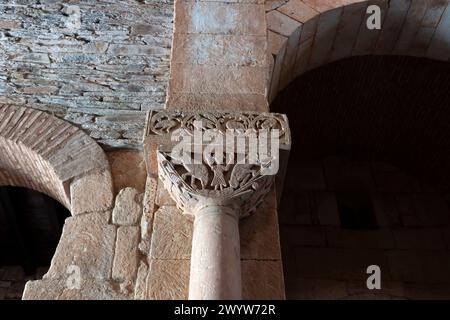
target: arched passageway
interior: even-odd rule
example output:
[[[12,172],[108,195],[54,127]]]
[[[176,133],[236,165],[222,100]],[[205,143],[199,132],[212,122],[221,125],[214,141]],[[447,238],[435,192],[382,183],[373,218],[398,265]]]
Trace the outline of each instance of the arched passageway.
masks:
[[[377,1],[355,0],[336,1],[320,0],[275,0],[266,2],[266,14],[268,34],[268,48],[272,58],[272,66],[270,76],[269,100],[273,101],[278,93],[285,88],[299,75],[325,64],[354,56],[375,55],[404,55],[427,58],[447,62],[450,58],[450,6],[448,0],[413,1],[409,0],[381,0]],[[373,10],[367,10],[369,6],[378,5],[380,16],[380,29],[369,29],[366,23]]]
[[[286,113],[290,119],[293,143],[279,215],[287,298],[450,298],[450,279],[447,271],[450,266],[449,238],[450,216],[449,198],[450,176],[450,110],[450,68],[447,63],[418,58],[398,56],[366,56],[351,58],[322,66],[299,77],[277,96],[271,107],[272,111]],[[381,267],[382,289],[369,291],[366,286],[366,268],[373,264]]]
[[[0,260],[0,299],[21,299],[26,280],[39,280],[47,271],[60,238],[65,219],[70,216],[70,212],[61,204],[55,200],[41,193],[29,189],[16,187],[0,187],[0,249],[1,253]]]
[[[80,129],[47,113],[29,108],[10,105],[0,105],[0,186],[9,187],[24,187],[47,195],[54,199],[67,209],[71,216],[62,227],[61,223],[62,217],[56,219],[51,213],[52,209],[47,208],[47,218],[53,217],[53,229],[44,234],[51,237],[53,242],[41,256],[45,256],[45,263],[31,260],[32,253],[22,257],[26,273],[33,273],[33,264],[50,264],[50,269],[42,281],[29,281],[23,296],[28,299],[42,298],[41,295],[55,299],[62,296],[67,288],[60,286],[67,276],[67,268],[73,265],[78,266],[85,277],[86,281],[93,281],[92,273],[102,280],[111,278],[111,263],[114,253],[113,248],[114,244],[115,228],[109,224],[114,197],[112,180],[109,163],[104,152],[99,145]],[[3,203],[6,207],[3,211],[16,230],[14,234],[20,238],[21,234],[19,222],[23,211],[19,205],[15,203],[15,192],[2,192]],[[27,239],[22,239],[24,243],[22,247],[26,247]],[[27,204],[25,196],[21,204]],[[109,262],[100,266],[103,261]],[[46,237],[43,233],[41,240]],[[22,249],[14,250],[19,253]]]

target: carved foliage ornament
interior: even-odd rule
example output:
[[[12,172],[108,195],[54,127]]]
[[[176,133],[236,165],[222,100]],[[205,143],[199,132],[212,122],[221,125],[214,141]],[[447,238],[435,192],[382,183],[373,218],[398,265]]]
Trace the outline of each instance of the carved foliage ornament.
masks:
[[[214,153],[204,152],[205,148],[191,150],[190,158],[200,159],[200,161],[189,162],[183,161],[172,152],[173,144],[159,147],[157,152],[158,170],[159,177],[179,208],[185,213],[195,215],[202,207],[210,205],[233,206],[241,218],[251,214],[262,201],[272,185],[274,178],[273,174],[268,176],[266,169],[271,166],[274,158],[260,157],[256,158],[251,161],[246,161],[247,153],[242,162],[242,154],[232,153],[230,157],[229,150]],[[268,113],[234,112],[207,112],[197,113],[178,111],[150,112],[147,121],[146,136],[162,136],[167,137],[175,134],[192,136],[199,132],[212,131],[223,134],[230,131],[236,136],[245,136],[249,131],[258,133],[264,131],[276,132],[279,143],[276,148],[290,147],[290,134],[286,116],[279,114]],[[165,137],[162,141],[172,141]]]
[[[192,134],[196,130],[209,130],[214,129],[223,132],[232,130],[238,134],[242,134],[250,130],[258,131],[265,130],[278,130],[280,145],[282,148],[291,145],[289,128],[286,116],[282,114],[272,113],[240,112],[204,112],[198,113],[179,111],[164,111],[153,111],[148,114],[146,135],[164,135],[172,133],[177,130],[183,132],[183,134]],[[198,123],[201,123],[201,127],[198,127]]]
[[[232,206],[239,211],[241,217],[251,214],[262,201],[264,196],[269,190],[273,181],[273,176],[265,175],[262,174],[263,164],[259,165],[255,164],[217,164],[213,160],[205,158],[203,163],[195,164],[186,164],[178,161],[172,158],[169,153],[158,150],[158,156],[159,176],[161,180],[173,199],[176,200],[177,206],[187,214],[194,214],[204,205],[217,205]]]

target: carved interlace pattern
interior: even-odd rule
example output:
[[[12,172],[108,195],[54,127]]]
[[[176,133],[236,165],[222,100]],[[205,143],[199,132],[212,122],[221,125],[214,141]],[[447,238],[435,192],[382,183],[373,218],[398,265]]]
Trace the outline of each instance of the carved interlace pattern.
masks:
[[[249,130],[270,130],[275,129],[279,130],[280,146],[290,146],[290,135],[289,128],[286,116],[282,114],[272,113],[240,112],[203,112],[199,113],[179,111],[154,111],[150,112],[147,121],[147,126],[146,135],[163,135],[171,133],[177,130],[183,130],[185,134],[191,134],[195,130],[202,130],[215,129],[224,132],[228,129],[243,133]],[[195,124],[202,122],[202,127],[198,128]]]
[[[233,156],[233,161],[226,160],[222,163],[216,163],[215,157],[201,152],[200,161],[187,163],[173,157],[171,144],[167,150],[163,145],[157,152],[158,170],[159,177],[179,208],[185,213],[194,215],[201,208],[208,205],[233,206],[241,218],[250,215],[263,200],[264,196],[268,193],[274,180],[274,175],[263,175],[263,169],[271,163],[254,162],[250,163],[246,161],[236,163],[237,155]],[[281,148],[290,146],[290,136],[289,127],[285,115],[272,113],[234,112],[203,112],[197,113],[191,112],[162,110],[150,112],[147,119],[147,125],[146,136],[168,136],[176,132],[183,135],[193,135],[195,130],[203,131],[211,129],[224,134],[228,130],[232,130],[235,135],[244,135],[249,131],[257,132],[262,131],[278,130],[279,144]],[[229,154],[224,154],[222,158],[227,158]]]
[[[273,181],[273,176],[262,175],[261,172],[263,165],[245,164],[233,164],[219,165],[207,160],[200,164],[183,164],[171,158],[169,154],[162,151],[158,151],[158,156],[159,176],[165,187],[176,201],[179,208],[187,213],[194,214],[201,204],[208,203],[218,205],[234,205],[240,212],[241,217],[251,214],[257,206],[261,203],[264,196],[269,190]]]

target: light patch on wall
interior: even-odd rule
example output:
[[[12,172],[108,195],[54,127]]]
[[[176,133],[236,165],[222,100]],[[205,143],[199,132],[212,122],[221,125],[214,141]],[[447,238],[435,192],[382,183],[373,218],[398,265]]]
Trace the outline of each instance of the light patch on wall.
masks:
[[[195,31],[200,33],[207,30],[210,32],[213,30],[216,30],[221,33],[227,33],[232,30],[236,27],[237,19],[237,13],[236,9],[230,6],[225,9],[219,10],[212,10],[209,4],[199,2],[195,2],[192,9],[191,14],[191,22],[193,27]]]

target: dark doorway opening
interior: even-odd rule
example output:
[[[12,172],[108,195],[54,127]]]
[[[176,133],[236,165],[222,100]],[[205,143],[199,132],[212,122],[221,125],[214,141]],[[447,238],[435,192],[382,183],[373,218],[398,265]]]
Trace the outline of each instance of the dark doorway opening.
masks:
[[[41,193],[29,189],[16,187],[0,187],[0,299],[20,299],[27,280],[40,279],[47,271],[60,238],[65,219],[71,215],[65,207],[55,200]]]
[[[277,96],[270,111],[288,114],[293,141],[279,210],[280,234],[287,299],[420,299],[427,298],[450,299],[450,168],[450,63],[411,57],[395,56],[363,56],[337,61],[310,71],[297,78]],[[371,265],[379,265],[385,285],[379,290],[368,290],[366,269]],[[395,289],[386,284],[395,284]]]

